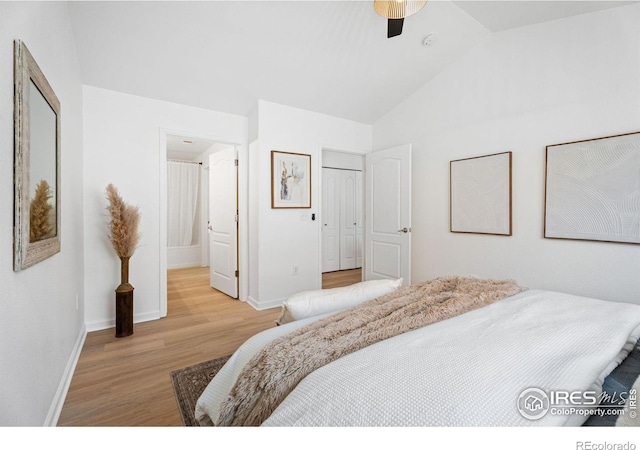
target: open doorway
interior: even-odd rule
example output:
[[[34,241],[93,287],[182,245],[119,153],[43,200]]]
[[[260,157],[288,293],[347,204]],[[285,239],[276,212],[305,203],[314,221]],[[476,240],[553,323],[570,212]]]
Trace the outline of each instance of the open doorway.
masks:
[[[360,154],[324,149],[322,153],[322,210],[321,214],[322,222],[321,246],[322,260],[321,266],[323,288],[334,287],[351,284],[362,280],[362,274],[364,243],[364,198],[363,189],[364,157]]]
[[[214,288],[233,298],[238,298],[238,232],[237,228],[238,206],[237,145],[200,137],[166,133],[166,246],[160,250],[165,251],[166,261],[164,275],[170,270],[190,270],[206,288]],[[229,230],[223,239],[225,247],[221,250],[220,229]],[[229,281],[222,288],[219,282],[229,279],[234,289],[229,289]],[[205,286],[204,279],[205,270],[209,278]],[[223,225],[222,218],[226,221]]]
[[[353,270],[360,270],[359,280],[392,279],[402,279],[404,286],[411,285],[411,144],[404,144],[397,147],[375,151],[365,155],[327,149],[322,151],[322,170],[332,175],[322,176],[321,197],[322,209],[320,259],[322,285],[327,287],[325,281],[327,275],[334,277]],[[354,187],[346,189],[347,202],[335,199],[340,197],[340,180],[346,180]],[[354,207],[347,207],[352,213],[343,214],[341,204],[349,205],[352,197],[350,191],[355,192]],[[349,269],[352,258],[356,261],[356,266],[361,265],[362,269]],[[355,177],[339,174],[349,170],[357,172]],[[352,278],[344,282],[353,285]],[[346,240],[342,239],[343,234],[347,236]],[[354,228],[343,232],[348,227]],[[329,171],[338,168],[336,172]]]
[[[208,191],[207,175],[208,171],[207,155],[215,144],[211,141],[172,135],[167,135],[167,269],[209,266],[208,249],[208,237],[206,231],[206,219],[208,212],[208,207],[206,199]]]

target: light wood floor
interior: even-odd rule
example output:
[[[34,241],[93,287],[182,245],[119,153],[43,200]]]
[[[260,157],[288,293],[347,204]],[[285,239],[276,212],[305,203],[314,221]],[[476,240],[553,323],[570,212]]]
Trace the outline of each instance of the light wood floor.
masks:
[[[133,336],[116,339],[114,329],[88,333],[57,426],[183,426],[175,398],[169,373],[174,370],[232,353],[249,337],[272,326],[280,313],[279,308],[258,312],[248,304],[232,299],[209,287],[208,268],[171,269],[168,273],[168,317],[159,320],[135,324]],[[329,288],[349,285],[361,280],[361,269],[323,274],[323,288]]]

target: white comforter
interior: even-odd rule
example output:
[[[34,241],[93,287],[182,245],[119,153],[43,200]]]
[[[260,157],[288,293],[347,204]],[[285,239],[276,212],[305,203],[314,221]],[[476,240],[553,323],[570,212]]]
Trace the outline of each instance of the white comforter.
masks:
[[[516,407],[519,394],[527,388],[536,387],[545,390],[600,390],[602,381],[626,356],[640,336],[640,305],[609,302],[547,291],[529,290],[480,309],[377,343],[331,363],[308,375],[281,404],[263,426],[541,426],[578,425],[588,418],[583,415],[547,415],[536,421],[525,419]],[[211,424],[217,416],[219,406],[231,389],[244,364],[268,342],[319,318],[311,318],[264,331],[244,343],[211,382],[197,402],[196,417],[203,425]]]

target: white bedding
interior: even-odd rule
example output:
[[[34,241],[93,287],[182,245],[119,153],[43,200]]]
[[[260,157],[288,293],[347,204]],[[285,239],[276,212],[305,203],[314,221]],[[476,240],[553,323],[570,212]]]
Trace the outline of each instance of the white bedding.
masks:
[[[549,426],[581,424],[587,417],[579,415],[565,416],[548,414],[540,420],[532,421],[521,416],[516,407],[518,397],[523,390],[534,386],[544,390],[599,390],[603,380],[626,356],[640,335],[640,305],[615,303],[541,290],[529,290],[480,309],[383,341],[353,353],[317,370],[305,378],[283,402],[263,425],[269,426]],[[196,417],[203,425],[211,424],[211,418],[216,418],[219,406],[231,389],[244,364],[269,341],[320,318],[316,317],[290,323],[258,334],[243,344],[211,382],[197,402]]]

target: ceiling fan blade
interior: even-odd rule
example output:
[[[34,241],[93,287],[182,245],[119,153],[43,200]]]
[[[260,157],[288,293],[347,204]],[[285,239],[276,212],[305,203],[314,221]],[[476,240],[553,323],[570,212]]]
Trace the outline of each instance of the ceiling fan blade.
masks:
[[[401,19],[388,19],[388,30],[387,37],[389,38],[400,35],[402,33],[404,18],[399,18]]]

